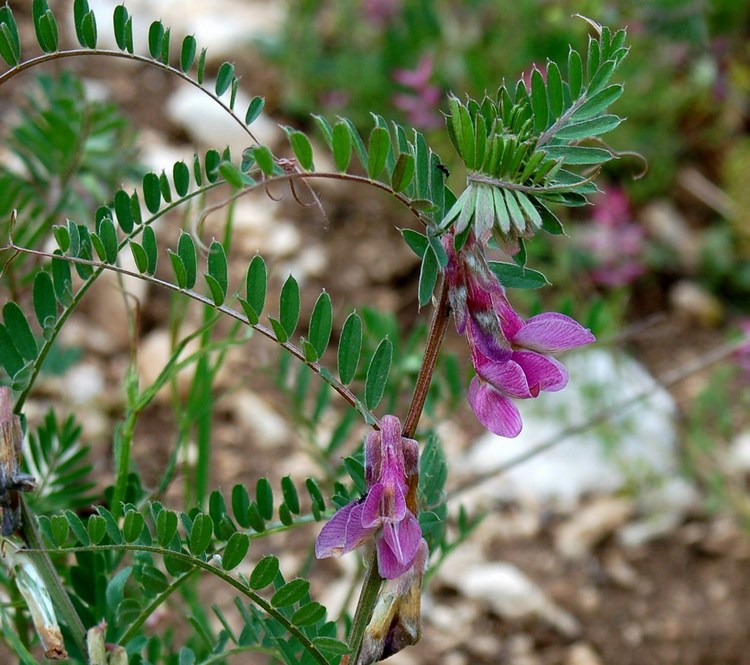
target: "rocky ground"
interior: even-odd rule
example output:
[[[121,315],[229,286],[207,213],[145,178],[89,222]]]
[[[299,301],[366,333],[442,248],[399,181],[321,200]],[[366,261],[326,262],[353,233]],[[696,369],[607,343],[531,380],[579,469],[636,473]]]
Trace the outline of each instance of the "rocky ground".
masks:
[[[489,513],[470,539],[435,572],[424,597],[425,631],[421,644],[392,658],[393,664],[624,665],[726,665],[750,663],[750,540],[729,512],[709,512],[700,478],[682,475],[683,445],[681,423],[690,400],[707,382],[705,370],[665,387],[655,378],[695,360],[723,342],[718,329],[701,326],[715,304],[688,282],[660,303],[661,318],[628,339],[627,350],[617,343],[565,359],[573,378],[567,391],[524,406],[525,432],[512,443],[480,432],[464,408],[440,430],[451,460],[450,492],[471,511]],[[393,227],[409,223],[388,201],[352,188],[326,185],[320,192],[327,216],[296,206],[288,195],[278,204],[261,194],[239,200],[235,212],[234,258],[239,271],[256,252],[262,253],[279,277],[292,271],[303,286],[325,287],[342,308],[367,302],[397,314],[404,327],[415,322],[417,264]],[[258,475],[302,475],[310,467],[263,376],[256,372],[272,350],[254,342],[231,353],[217,405],[214,482],[227,489],[236,482],[254,483]],[[62,376],[45,382],[29,406],[30,421],[42,414],[50,402],[67,403],[83,421],[86,438],[102,452],[96,471],[104,481],[110,472],[106,452],[122,398],[121,383],[130,345],[124,306],[114,282],[103,279],[65,330],[65,340],[85,345],[85,359]],[[216,107],[196,91],[136,65],[111,65],[98,62],[74,63],[99,92],[119,102],[140,129],[143,160],[157,170],[201,147],[230,145],[238,155],[248,140],[225,116],[211,117]],[[228,57],[237,61],[245,93],[272,96],[274,83],[267,73],[256,76],[246,38],[252,29],[274,29],[280,17],[273,4],[224,0],[220,3],[163,2],[161,17],[178,34],[194,33],[209,49],[209,69]],[[143,383],[152,379],[169,354],[165,295],[129,282],[126,288],[139,299],[143,317],[138,364]],[[170,439],[172,428],[165,394],[139,430],[136,461],[155,474],[160,470],[160,442]],[[339,612],[356,567],[354,555],[340,561],[320,564],[332,583],[318,590],[321,600]],[[687,228],[673,204],[660,202],[643,212],[643,222],[684,244]],[[750,470],[750,438],[739,435],[722,463],[739,477]],[[255,127],[261,142],[275,145],[281,136],[272,113]],[[645,398],[607,423],[594,422],[596,414],[641,396]],[[291,536],[287,565],[299,560],[293,548],[313,537],[313,529]],[[546,443],[550,449],[523,463],[513,463],[519,455]],[[150,2],[128,2],[132,15],[151,16]],[[100,16],[110,16],[114,2],[89,0]],[[218,232],[221,221],[210,217],[204,238]],[[143,104],[143,85],[149,86],[150,104]]]

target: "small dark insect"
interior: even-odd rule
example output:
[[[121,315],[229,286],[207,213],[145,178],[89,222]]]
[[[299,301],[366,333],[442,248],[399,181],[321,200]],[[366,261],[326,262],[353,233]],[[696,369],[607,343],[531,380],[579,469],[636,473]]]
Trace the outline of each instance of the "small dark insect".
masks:
[[[449,171],[445,165],[439,162],[438,161],[435,165],[438,170],[444,174],[447,179],[450,175]]]

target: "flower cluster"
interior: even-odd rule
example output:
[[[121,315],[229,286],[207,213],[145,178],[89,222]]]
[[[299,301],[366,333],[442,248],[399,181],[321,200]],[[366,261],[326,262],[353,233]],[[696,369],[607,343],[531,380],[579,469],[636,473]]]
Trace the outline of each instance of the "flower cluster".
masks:
[[[577,230],[574,239],[576,245],[586,252],[592,265],[590,274],[593,281],[600,286],[611,288],[630,284],[645,272],[643,257],[646,247],[646,238],[643,228],[633,221],[630,205],[625,191],[618,188],[609,188],[596,203],[592,215],[592,224]]]
[[[438,106],[442,93],[439,87],[430,83],[432,77],[434,63],[431,55],[425,54],[420,59],[414,70],[399,69],[394,72],[393,77],[396,81],[408,89],[408,91],[394,95],[393,102],[396,107],[406,113],[410,124],[423,129],[433,129],[443,124],[443,118],[439,112]]]
[[[381,419],[381,429],[370,433],[365,440],[365,476],[367,491],[365,496],[342,507],[321,530],[315,548],[317,558],[339,556],[358,547],[371,537],[375,536],[379,575],[384,579],[396,579],[413,566],[423,540],[420,526],[416,516],[416,494],[418,478],[418,445],[416,441],[401,435],[401,423],[395,416],[387,415]]]
[[[595,341],[593,334],[568,316],[552,312],[540,314],[525,321],[514,311],[507,298],[503,286],[487,264],[482,247],[472,232],[460,252],[454,249],[454,233],[445,234],[443,241],[449,260],[444,273],[458,332],[466,336],[476,374],[470,385],[468,399],[478,419],[488,429],[499,436],[514,437],[520,433],[522,426],[520,414],[513,400],[537,397],[541,391],[558,391],[565,387],[569,378],[565,367],[550,355]]]

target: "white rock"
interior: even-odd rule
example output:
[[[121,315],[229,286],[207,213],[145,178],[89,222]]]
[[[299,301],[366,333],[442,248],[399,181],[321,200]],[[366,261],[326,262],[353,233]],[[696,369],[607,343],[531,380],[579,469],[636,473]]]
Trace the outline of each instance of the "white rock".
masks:
[[[514,565],[504,562],[496,562],[476,565],[463,571],[454,569],[455,586],[467,597],[482,601],[501,617],[510,621],[519,621],[533,619],[540,620],[548,624],[567,637],[573,637],[580,633],[580,626],[575,617],[551,601],[538,586]]]
[[[572,508],[584,494],[614,492],[645,476],[661,478],[674,475],[678,466],[674,417],[675,404],[670,394],[658,384],[642,365],[625,355],[602,349],[594,349],[569,355],[562,359],[571,374],[570,384],[559,393],[542,393],[538,399],[517,401],[524,421],[524,429],[516,439],[504,439],[488,433],[476,440],[465,457],[457,459],[456,470],[466,478],[500,468],[542,444],[553,443],[546,451],[512,467],[476,490],[502,500],[516,500],[529,503],[554,502],[558,508]],[[625,409],[605,423],[568,437],[563,436],[565,429],[588,422],[592,416],[642,394],[648,397]]]
[[[571,646],[566,656],[565,665],[601,665],[601,660],[592,646],[584,642],[580,642]]]
[[[263,448],[273,448],[288,442],[290,435],[286,422],[275,409],[259,396],[249,390],[244,389],[239,391],[232,396],[230,409],[236,422],[242,427],[247,428],[253,435],[254,443]]]
[[[687,515],[700,507],[702,500],[699,491],[686,480],[675,476],[655,486],[648,488],[638,496],[638,512],[644,516],[624,526],[617,532],[617,540],[626,547],[633,548],[669,534],[681,525]]]
[[[125,348],[130,344],[130,318],[128,310],[133,310],[137,299],[142,307],[148,291],[148,283],[136,277],[123,276],[106,269],[96,280],[83,298],[81,308],[93,322],[94,326],[105,332],[110,344],[108,351]],[[131,251],[122,251],[119,256],[119,262],[122,267],[138,273]]]
[[[244,196],[236,202],[233,218],[233,248],[245,256],[252,256],[257,252],[267,258],[283,258],[295,255],[302,245],[302,236],[292,222],[280,217],[280,206],[261,194]],[[203,226],[199,231],[204,242],[210,242],[211,237],[223,237],[226,214],[219,210],[214,212],[205,219]]]
[[[475,603],[467,601],[459,602],[453,601],[448,605],[443,603],[427,602],[423,601],[422,610],[423,618],[436,628],[442,634],[455,638],[456,640],[463,639],[471,633],[471,626],[477,620],[479,611]]]
[[[75,405],[81,406],[96,401],[103,393],[105,383],[101,368],[90,362],[84,362],[75,365],[68,370],[62,378],[62,389],[66,397]]]
[[[329,611],[329,616],[339,616],[348,610],[353,616],[357,600],[356,594],[351,593],[353,581],[362,569],[362,563],[357,554],[337,558],[334,563],[342,570],[335,580],[327,585],[314,595]]]
[[[724,312],[721,302],[710,292],[698,283],[686,280],[681,280],[671,288],[669,296],[671,303],[677,312],[706,327],[716,326],[721,322]]]
[[[207,61],[214,63],[222,60],[235,58],[257,36],[273,36],[279,31],[284,14],[284,4],[243,0],[212,0],[211,4],[195,0],[160,0],[158,4],[150,0],[128,0],[127,7],[133,22],[134,47],[136,52],[147,52],[147,38],[149,26],[153,20],[162,20],[165,27],[172,30],[172,51],[177,54],[182,38],[191,33],[197,38],[199,48],[207,48]],[[111,24],[114,8],[122,3],[118,0],[90,0],[89,5],[97,17],[99,46],[118,50]],[[72,39],[76,37],[71,24],[70,32]]]
[[[589,554],[592,548],[613,532],[630,518],[633,512],[633,502],[627,499],[616,497],[602,497],[573,513],[572,517],[557,528],[555,535],[555,547],[565,557],[571,559],[580,559]]]
[[[244,127],[239,124],[220,106],[204,92],[193,86],[180,86],[172,95],[167,103],[166,114],[172,122],[185,130],[193,142],[204,147],[222,150],[228,145],[235,161],[240,159],[244,149],[255,143]],[[251,125],[250,130],[259,144],[274,146],[281,137],[281,130],[266,115],[262,114]],[[244,116],[245,110],[250,102],[250,97],[241,90],[237,94],[235,108],[240,116]],[[208,80],[205,85],[211,90],[214,82]],[[228,104],[226,96],[222,98]]]
[[[733,441],[730,446],[727,457],[728,467],[728,472],[733,473],[750,473],[750,429],[739,434]]]
[[[194,151],[184,146],[179,147],[163,142],[161,134],[148,130],[141,130],[138,137],[138,145],[140,161],[157,174],[164,170],[173,186],[173,167],[176,162],[183,161],[192,169]],[[142,216],[146,219],[152,214],[144,208]]]
[[[308,278],[323,277],[329,262],[328,255],[325,248],[322,245],[314,244],[303,247],[298,253],[292,267],[292,272],[298,279],[301,284]]]
[[[137,365],[140,390],[144,390],[155,382],[171,357],[173,351],[172,338],[169,330],[157,329],[145,335],[138,346]],[[177,386],[180,394],[186,395],[195,373],[195,363],[191,363],[181,370],[177,376]],[[192,339],[179,356],[182,360],[197,351],[199,347],[198,339]],[[157,392],[155,399],[165,401],[169,399],[171,382],[167,381],[163,387]]]
[[[698,236],[689,226],[686,219],[671,202],[664,200],[652,202],[644,207],[640,214],[640,220],[647,230],[650,237],[670,249],[676,251],[684,266],[690,270],[695,269],[699,264],[702,247]]]

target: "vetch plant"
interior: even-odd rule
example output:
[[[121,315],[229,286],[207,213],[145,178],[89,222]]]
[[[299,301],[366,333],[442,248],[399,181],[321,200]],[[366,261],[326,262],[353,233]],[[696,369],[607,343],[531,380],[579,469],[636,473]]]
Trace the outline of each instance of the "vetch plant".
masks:
[[[240,157],[217,148],[109,193],[84,219],[48,219],[28,204],[23,187],[9,197],[2,279],[12,287],[1,311],[0,362],[3,368],[0,491],[6,558],[5,591],[18,601],[0,608],[4,643],[28,663],[36,641],[26,617],[31,613],[38,640],[46,646],[44,628],[60,624],[64,642],[54,653],[79,662],[217,662],[244,651],[267,655],[271,662],[367,665],[415,643],[421,637],[420,598],[424,573],[468,537],[476,522],[460,510],[456,535],[448,536],[445,487],[448,465],[432,425],[419,427],[424,408],[447,397],[436,369],[451,312],[466,341],[476,374],[466,394],[481,424],[500,435],[515,436],[522,426],[514,401],[565,387],[567,371],[551,354],[593,342],[593,334],[569,317],[552,311],[523,319],[512,307],[511,289],[544,287],[545,275],[526,266],[525,243],[541,232],[563,234],[555,206],[584,206],[600,166],[615,156],[599,138],[621,122],[607,110],[621,95],[623,86],[609,82],[627,53],[624,30],[614,32],[593,22],[585,58],[572,48],[566,65],[533,70],[529,84],[501,85],[495,97],[448,99],[447,132],[468,173],[465,189],[457,195],[446,185],[446,168],[418,130],[392,123],[378,115],[364,138],[349,119],[312,116],[336,171],[316,171],[313,141],[302,130],[285,127],[289,150],[278,154],[256,141],[251,127],[265,106],[260,95],[238,110],[239,83],[233,63],[223,62],[210,89],[206,82],[206,54],[189,35],[175,48],[169,29],[156,20],[148,29],[148,54],[135,53],[132,18],[123,4],[111,16],[117,50],[99,48],[97,31],[104,29],[85,0],[74,0],[72,17],[79,46],[63,47],[56,17],[45,0],[33,0],[32,19],[40,54],[27,58],[10,5],[0,8],[0,55],[8,67],[0,75],[0,86],[29,69],[86,55],[152,66],[201,89],[247,131],[248,147]],[[302,289],[292,274],[284,282],[277,302],[269,302],[269,267],[259,254],[248,263],[241,285],[230,283],[231,223],[223,238],[205,245],[184,229],[171,248],[164,248],[170,212],[190,202],[208,213],[207,194],[223,190],[226,202],[272,185],[313,186],[321,178],[369,186],[394,198],[421,224],[422,232],[404,229],[401,235],[421,261],[417,305],[434,308],[427,336],[403,335],[388,316],[371,309],[350,312],[341,325],[328,292],[316,296],[309,320],[301,320]],[[34,433],[22,417],[61,331],[96,279],[106,271],[139,279],[201,306],[202,324],[182,339],[153,383],[142,386],[131,365],[124,379],[123,414],[112,435],[112,485],[92,496],[91,468],[74,419],[63,420],[54,410]],[[339,421],[328,444],[314,446],[321,472],[301,483],[283,475],[278,493],[268,478],[259,479],[253,493],[242,483],[225,492],[208,488],[212,457],[211,408],[216,378],[229,346],[253,342],[250,334],[270,339],[282,353],[279,386],[292,375],[294,405],[312,432],[327,410]],[[318,559],[363,550],[367,563],[355,612],[336,621],[312,595],[310,581],[281,567],[277,556],[267,555],[249,565],[255,540],[320,521],[315,550]],[[157,394],[187,365],[196,369],[186,397],[174,400],[179,432],[167,465],[154,487],[147,486],[132,462],[138,422]],[[164,505],[186,438],[194,431],[197,439],[197,462],[187,477],[184,509]],[[192,630],[182,642],[172,630],[146,629],[148,622],[178,594]],[[214,605],[208,614],[196,586],[201,575],[212,576],[236,593],[233,613]],[[340,458],[340,447],[358,420],[370,428],[362,454]],[[422,361],[415,375],[402,360],[404,348],[415,350]],[[510,261],[489,261],[490,245],[506,249]],[[314,379],[321,381],[311,411],[306,397]],[[34,603],[55,612],[41,624]],[[342,397],[343,415],[328,403],[332,394]],[[24,146],[43,161],[46,145]],[[228,333],[215,328],[222,317],[234,322]],[[136,268],[123,267],[123,252],[131,254]],[[14,176],[32,184],[37,173]],[[66,104],[56,108],[65,125]],[[402,402],[408,378],[410,400]],[[73,141],[60,150],[79,150]],[[383,402],[388,415],[375,413]]]

